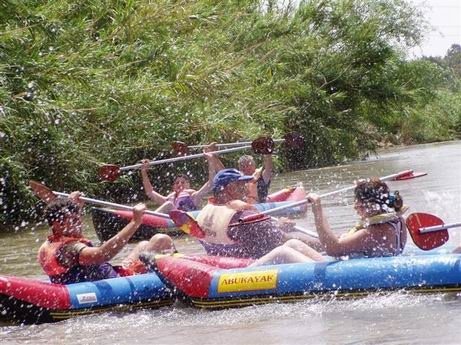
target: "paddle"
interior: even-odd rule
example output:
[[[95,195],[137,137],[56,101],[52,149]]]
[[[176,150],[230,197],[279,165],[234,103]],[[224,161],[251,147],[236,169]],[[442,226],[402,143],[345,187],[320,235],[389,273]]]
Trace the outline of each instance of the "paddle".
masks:
[[[157,165],[193,159],[203,157],[208,154],[219,154],[235,152],[245,149],[252,148],[255,153],[262,154],[270,154],[273,152],[274,144],[274,140],[268,137],[256,138],[250,145],[245,145],[206,153],[202,153],[187,155],[187,145],[180,142],[173,143],[173,147],[176,152],[182,156],[159,160],[153,160],[148,163],[148,165]],[[143,163],[122,167],[112,164],[106,164],[100,167],[98,171],[100,177],[108,181],[113,182],[119,177],[122,171],[142,168]],[[279,139],[284,141],[288,147],[299,148],[303,146],[304,142],[303,137],[297,134],[291,133],[285,136],[285,139]]]
[[[267,215],[289,208],[302,205],[309,203],[308,199],[304,199],[299,201],[298,201],[285,205],[268,210],[261,212],[261,214]],[[407,176],[406,179],[410,179],[408,176],[414,176],[413,178],[419,177],[425,175],[412,175],[413,170],[406,170],[398,173],[393,174],[382,177],[379,177],[381,181],[391,180],[395,180],[397,181],[400,176]],[[355,185],[347,187],[341,189],[330,192],[320,195],[320,198],[322,198],[345,192],[354,189]],[[248,221],[257,216],[256,215],[253,215],[242,218],[242,221]]]
[[[433,215],[425,213],[413,213],[408,216],[406,220],[406,225],[414,243],[421,249],[426,250],[430,250],[439,247],[448,241],[449,237],[447,229],[457,227],[461,227],[461,223],[444,224],[443,220]]]
[[[121,172],[134,169],[140,169],[143,165],[142,163],[138,164],[122,167],[112,164],[106,164],[100,167],[98,171],[100,177],[108,181],[113,182],[119,177]],[[152,160],[147,164],[151,166],[180,161],[188,160],[205,156],[205,153],[200,153],[198,154],[188,155],[159,160]],[[251,148],[251,146],[243,146],[235,148],[231,148],[223,150],[215,151],[206,154],[219,154],[231,152],[234,152],[248,148]]]
[[[206,236],[205,231],[201,228],[197,222],[191,215],[186,212],[179,210],[173,210],[168,214],[177,227],[187,234],[189,234],[194,237],[200,238],[204,238]]]
[[[45,202],[48,203],[53,200],[60,196],[63,197],[67,197],[70,195],[66,193],[52,191],[51,189],[37,181],[31,180],[30,179],[29,184],[35,195]],[[112,207],[120,209],[132,211],[134,207],[105,201],[84,197],[80,197],[80,199],[88,203],[94,204],[96,205]],[[143,213],[149,214],[160,217],[169,219],[170,218],[168,214],[166,214],[148,210]]]
[[[200,226],[196,220],[188,213],[180,210],[174,210],[169,213],[170,217],[177,227],[186,233],[198,238],[204,238],[206,234],[204,230]],[[244,222],[240,221],[239,220],[239,224],[244,224],[255,223],[263,221],[270,219],[277,220],[277,219],[273,217],[269,217],[260,213],[258,213],[251,219]],[[315,238],[318,238],[318,234],[298,226],[294,226],[294,230],[302,232]]]
[[[427,173],[425,172],[415,172],[412,170],[408,170],[408,172],[404,174],[401,174],[393,179],[396,181],[401,181],[416,178],[421,177],[427,175]]]
[[[223,148],[236,147],[246,145],[251,145],[253,141],[239,141],[241,142],[225,143],[220,143],[215,145],[219,148]],[[208,145],[201,144],[197,145],[188,145],[185,143],[180,141],[176,141],[171,145],[176,145],[187,146],[187,149],[201,149]],[[284,139],[273,139],[274,143],[278,143],[284,141]]]
[[[250,145],[255,153],[260,154],[273,154],[274,145],[277,143],[285,143],[286,147],[300,149],[304,144],[304,140],[302,136],[297,133],[287,133],[283,139],[273,139],[269,137],[260,137],[251,142],[239,142],[231,143],[217,144],[218,147],[233,147],[237,146],[241,147],[245,146]],[[189,146],[185,143],[180,141],[176,141],[172,143],[173,150],[179,154],[185,155],[189,153],[189,149],[202,148],[207,145],[195,145]]]

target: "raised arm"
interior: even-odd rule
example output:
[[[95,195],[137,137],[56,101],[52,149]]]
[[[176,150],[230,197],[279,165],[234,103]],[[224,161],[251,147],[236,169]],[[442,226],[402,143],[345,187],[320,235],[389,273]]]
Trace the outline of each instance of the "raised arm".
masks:
[[[142,182],[146,195],[157,204],[161,205],[162,204],[167,201],[167,197],[160,194],[155,191],[149,179],[148,172],[148,160],[142,160],[143,165],[141,169]]]
[[[307,197],[310,202],[311,200],[314,219],[320,242],[324,245],[326,253],[331,256],[337,257],[352,254],[352,253],[367,252],[373,250],[375,243],[369,230],[365,229],[359,230],[352,234],[340,237],[333,233],[324,214],[319,195],[311,193]]]
[[[216,142],[204,147],[205,158],[208,164],[208,179],[202,187],[191,195],[195,205],[199,205],[201,201],[207,194],[211,192],[213,183],[213,179],[217,172],[218,171],[224,168],[223,164],[216,155],[212,154],[208,154],[208,152],[217,151]]]
[[[146,208],[144,204],[140,203],[135,206],[133,210],[133,218],[122,230],[98,247],[84,247],[79,254],[79,263],[82,265],[97,265],[108,261],[120,252],[130,239],[142,223],[142,217]]]
[[[263,162],[264,168],[262,174],[263,179],[266,184],[270,181],[272,177],[273,167],[273,162],[272,155],[270,154],[265,154],[267,155],[263,155]]]
[[[213,175],[210,180],[212,181],[213,178],[216,173],[225,168],[223,163],[222,162],[219,158],[217,154],[209,154],[204,157],[208,160],[209,170],[210,168],[214,170]],[[214,142],[209,145],[205,147],[204,148],[204,153],[212,152],[214,151],[218,151],[218,148],[217,143]],[[210,169],[209,172],[211,172]]]

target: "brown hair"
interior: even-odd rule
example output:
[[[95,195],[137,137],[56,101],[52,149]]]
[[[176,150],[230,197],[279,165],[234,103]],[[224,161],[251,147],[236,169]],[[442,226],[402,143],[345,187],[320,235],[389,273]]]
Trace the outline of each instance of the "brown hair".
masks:
[[[384,212],[388,211],[388,208],[392,208],[398,211],[402,208],[403,201],[397,190],[394,194],[392,194],[387,184],[376,177],[366,180],[358,181],[354,190],[355,198],[356,200],[362,202],[367,207]]]
[[[55,221],[61,221],[69,214],[75,214],[79,212],[79,206],[73,201],[69,199],[59,198],[50,202],[45,209],[44,216],[50,226],[52,226]]]
[[[191,182],[190,177],[185,174],[177,174],[179,175],[175,176],[173,184],[174,183],[180,178],[181,178],[185,179],[188,182],[190,183]]]

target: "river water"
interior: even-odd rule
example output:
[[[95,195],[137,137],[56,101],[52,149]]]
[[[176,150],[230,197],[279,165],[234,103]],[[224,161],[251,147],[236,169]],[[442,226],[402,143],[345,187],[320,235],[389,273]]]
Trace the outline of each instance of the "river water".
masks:
[[[233,344],[460,344],[461,300],[455,296],[441,295],[415,295],[399,292],[386,294],[374,295],[358,300],[312,300],[290,304],[274,304],[216,311],[203,311],[180,304],[157,310],[145,310],[132,313],[109,313],[77,318],[53,324],[22,326],[0,326],[0,344],[95,344],[102,345],[125,344]],[[428,172],[427,176],[412,180],[389,183],[393,190],[399,190],[411,212],[428,212],[438,216],[448,223],[461,221],[461,141],[389,149],[366,161],[355,162],[345,165],[298,172],[276,176],[273,181],[273,190],[302,181],[307,191],[323,193],[349,186],[357,177],[384,176],[408,169]],[[35,258],[38,248],[46,236],[47,227],[37,226],[11,234],[0,234],[0,274],[36,277],[43,277]],[[332,228],[340,234],[357,221],[352,206],[351,192],[331,197],[323,200]],[[202,250],[193,239],[182,238],[175,241],[179,250],[188,253],[196,253]],[[449,250],[461,242],[461,237],[455,228],[450,233],[450,242],[444,246]],[[307,217],[299,220],[297,224],[313,230],[310,210]],[[88,218],[86,233],[96,239]],[[409,239],[408,249],[412,250],[414,246]]]

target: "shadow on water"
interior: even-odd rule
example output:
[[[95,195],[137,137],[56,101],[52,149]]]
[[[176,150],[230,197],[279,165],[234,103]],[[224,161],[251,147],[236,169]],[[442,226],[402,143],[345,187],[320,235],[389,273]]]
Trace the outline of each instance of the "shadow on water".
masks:
[[[179,303],[173,307],[120,314],[110,313],[72,319],[54,324],[0,327],[0,344],[96,344],[100,345],[119,344],[339,344],[457,344],[461,320],[458,316],[461,309],[461,301],[457,296],[441,295],[418,295],[395,292],[371,296],[357,300],[324,299],[287,304],[272,304],[217,311],[205,311],[191,308]],[[399,190],[411,212],[427,212],[439,216],[446,222],[460,222],[461,206],[461,141],[391,149],[380,152],[378,157],[362,162],[354,162],[347,165],[295,172],[278,176],[273,180],[273,190],[302,181],[306,190],[324,193],[348,186],[358,178],[387,175],[407,169],[429,172],[426,177],[400,182],[390,182],[391,189]],[[0,236],[0,274],[41,276],[41,270],[35,260],[37,250],[47,233],[46,227],[39,227],[30,231]],[[340,233],[353,226],[356,220],[352,206],[352,196],[350,192],[323,200],[328,218],[334,231]],[[202,251],[200,247],[193,239],[183,238],[177,241],[180,251],[191,253]],[[299,225],[313,230],[312,216],[309,210],[305,218],[298,220]],[[459,243],[461,238],[457,230],[453,229],[448,247],[452,247]],[[409,250],[415,249],[410,242]],[[87,234],[92,233],[91,229],[86,229]]]

